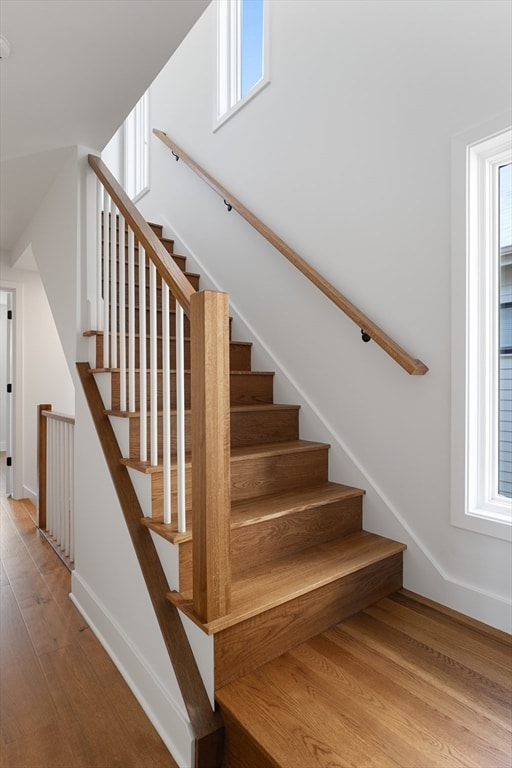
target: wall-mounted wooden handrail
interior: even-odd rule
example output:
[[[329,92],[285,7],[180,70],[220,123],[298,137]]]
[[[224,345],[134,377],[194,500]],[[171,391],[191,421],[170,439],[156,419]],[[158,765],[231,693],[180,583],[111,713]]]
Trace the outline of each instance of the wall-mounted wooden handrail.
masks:
[[[190,298],[196,292],[184,274],[179,268],[153,231],[101,159],[94,155],[88,155],[89,164],[107,190],[110,196],[134,232],[137,239],[145,249],[147,255],[155,265],[159,275],[164,280],[178,300],[186,314],[190,317]]]
[[[222,197],[229,209],[233,208],[252,226],[355,323],[363,331],[363,340],[369,340],[368,336],[372,339],[406,371],[413,375],[423,375],[428,371],[428,367],[420,360],[414,358],[373,322],[317,271],[241,203],[177,145],[162,131],[158,129],[153,129],[153,133],[172,151],[176,159],[181,159],[218,194]]]

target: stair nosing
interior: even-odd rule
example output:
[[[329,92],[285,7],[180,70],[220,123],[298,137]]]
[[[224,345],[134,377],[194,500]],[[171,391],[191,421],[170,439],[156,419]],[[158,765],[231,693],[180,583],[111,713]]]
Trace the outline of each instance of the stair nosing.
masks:
[[[405,550],[407,545],[364,531],[357,532],[316,545],[279,559],[250,569],[233,578],[232,589],[232,608],[229,614],[209,622],[201,622],[194,613],[189,595],[172,592],[168,594],[168,598],[183,611],[207,634],[215,634],[323,587],[378,562]],[[371,549],[370,554],[366,551],[345,559],[341,558],[336,568],[331,561],[327,567],[325,560],[328,553],[333,559],[333,552],[339,553],[341,547],[359,541],[367,543]],[[276,571],[276,567],[280,573],[296,571],[295,589],[290,593],[289,579],[283,580]],[[315,579],[306,579],[305,567],[318,559],[319,563],[315,571]],[[273,597],[269,597],[268,590],[262,595],[265,587],[272,587],[274,591]],[[252,591],[250,600],[246,599],[248,591]],[[254,588],[258,581],[260,594]],[[318,577],[321,567],[325,573]],[[245,584],[250,584],[250,588],[242,588]]]
[[[298,491],[286,491],[256,498],[239,500],[232,503],[231,510],[232,517],[230,529],[235,530],[269,520],[276,519],[289,515],[315,509],[337,501],[342,501],[354,498],[362,498],[366,491],[361,489],[328,481],[324,483],[300,488],[300,501],[293,502],[293,496],[299,495]],[[283,506],[278,510],[272,512],[264,511],[266,504],[271,501],[281,501]],[[243,509],[250,510],[251,506],[255,508],[255,512],[237,520],[237,511]],[[262,512],[256,513],[257,508],[261,508]],[[304,502],[304,496],[311,497]]]
[[[250,412],[279,411],[300,410],[301,406],[293,404],[266,403],[260,404],[256,404],[246,403],[248,404],[234,405],[230,407],[230,412]],[[140,418],[140,410],[131,412],[118,409],[104,409],[105,415],[113,416],[123,418]],[[191,414],[191,409],[185,407],[185,414]],[[161,409],[156,412],[160,416],[164,413]],[[177,409],[171,409],[171,414],[175,414]]]
[[[256,375],[263,376],[274,376],[276,372],[270,371],[235,370],[231,370],[230,375],[238,376],[247,375],[252,376]],[[87,372],[93,374],[98,373],[120,373],[120,368],[102,367],[100,368],[89,368]],[[162,373],[163,368],[158,368],[156,373]],[[190,369],[185,369],[185,374],[190,374]],[[140,369],[136,368],[134,373],[140,373]],[[149,365],[145,373],[150,374]],[[175,369],[171,369],[171,373],[176,371]]]
[[[285,441],[277,443],[267,443],[254,445],[242,446],[231,449],[231,462],[243,461],[247,458],[254,458],[291,453],[300,453],[309,451],[324,450],[328,450],[330,446],[325,443],[320,443],[309,441],[298,440],[294,441]],[[150,474],[163,471],[163,464],[151,465],[148,461],[144,462],[138,459],[123,457],[121,460],[121,464],[146,474]],[[191,464],[191,459],[190,454],[186,454],[185,463],[186,468]],[[175,460],[170,466],[175,466]]]

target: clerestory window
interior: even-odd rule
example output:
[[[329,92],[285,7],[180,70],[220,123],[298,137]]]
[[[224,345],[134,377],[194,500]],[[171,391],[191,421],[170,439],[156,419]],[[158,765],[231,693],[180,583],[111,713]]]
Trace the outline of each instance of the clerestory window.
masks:
[[[146,91],[126,119],[124,125],[124,188],[131,199],[136,201],[149,189],[149,134],[148,111],[148,92]]]
[[[268,65],[268,37],[267,33],[269,5],[268,0],[218,0],[218,37],[217,46],[218,50],[216,128],[221,125],[250,100],[269,82]]]

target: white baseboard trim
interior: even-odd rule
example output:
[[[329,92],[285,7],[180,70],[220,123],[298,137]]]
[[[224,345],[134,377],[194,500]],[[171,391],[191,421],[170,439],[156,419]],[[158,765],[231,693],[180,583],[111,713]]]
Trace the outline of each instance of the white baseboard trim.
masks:
[[[28,498],[34,505],[36,508],[38,505],[38,494],[28,487],[24,485],[23,486],[22,490],[23,494],[22,498]]]
[[[127,635],[75,569],[72,575],[72,590],[70,598],[94,632],[125,680],[180,768],[193,768],[193,733],[184,711],[183,704],[174,700],[169,691],[165,689],[146,659],[141,656]]]

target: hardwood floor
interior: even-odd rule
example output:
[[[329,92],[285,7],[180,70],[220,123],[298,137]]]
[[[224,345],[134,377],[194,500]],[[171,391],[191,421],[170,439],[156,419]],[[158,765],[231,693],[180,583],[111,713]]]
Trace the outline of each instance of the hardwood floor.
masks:
[[[509,636],[446,610],[437,610],[434,605],[402,590],[216,692],[227,726],[226,768],[412,768],[510,768],[512,761],[511,695],[512,691],[512,649]]]
[[[227,725],[225,768],[471,768],[512,768],[512,647],[510,637],[401,590],[216,692]],[[26,503],[6,500],[0,463],[1,588],[0,641],[0,766],[9,768],[178,768],[102,647],[68,598],[70,586],[68,571],[32,523]]]
[[[112,662],[68,597],[70,586],[69,572],[43,537],[34,527],[25,503],[7,499],[2,487],[0,491],[1,552],[0,653],[0,765],[4,768],[162,768],[178,768],[175,762]]]

